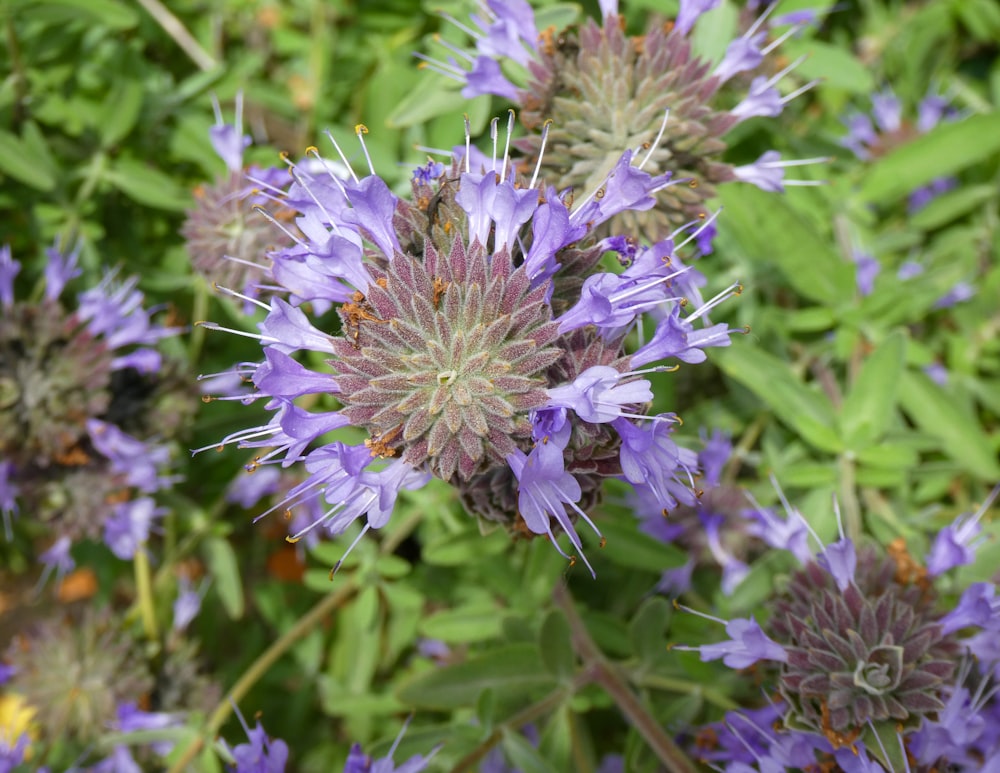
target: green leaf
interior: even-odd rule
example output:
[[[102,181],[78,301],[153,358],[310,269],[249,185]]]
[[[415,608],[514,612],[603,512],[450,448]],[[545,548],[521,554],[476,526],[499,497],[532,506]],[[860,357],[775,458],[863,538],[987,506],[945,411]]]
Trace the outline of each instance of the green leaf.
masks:
[[[106,175],[106,179],[124,193],[137,202],[151,207],[172,211],[183,211],[189,208],[193,202],[189,192],[178,185],[173,178],[154,168],[133,159],[121,158]]]
[[[213,584],[230,618],[237,619],[243,615],[244,605],[243,586],[235,553],[230,543],[221,537],[209,537],[204,543],[205,562],[213,579]]]
[[[735,250],[742,251],[754,265],[774,263],[795,290],[803,296],[827,307],[834,307],[854,297],[854,266],[842,258],[831,246],[831,240],[824,237],[788,204],[787,200],[765,192],[751,185],[721,185],[718,192],[725,211],[718,224],[721,231],[730,235]]]
[[[425,546],[422,551],[422,560],[429,564],[439,566],[463,566],[488,556],[499,554],[510,548],[510,538],[499,530],[485,536],[473,528],[458,534],[444,534],[436,538]]]
[[[602,553],[604,557],[620,566],[633,570],[645,570],[659,575],[662,571],[682,565],[685,560],[685,554],[678,548],[672,545],[668,545],[640,531],[634,521],[608,520],[600,524],[606,543]]]
[[[856,452],[869,446],[881,439],[888,428],[893,415],[900,376],[903,371],[907,341],[903,333],[898,331],[889,336],[866,358],[856,379],[845,398],[841,410],[840,421],[843,440],[848,448]]]
[[[542,660],[546,667],[553,676],[560,681],[565,682],[570,680],[574,674],[576,661],[572,644],[569,625],[563,613],[557,609],[552,609],[544,619],[539,636],[539,647]]]
[[[464,643],[488,640],[499,636],[504,615],[499,614],[495,605],[480,603],[442,611],[425,618],[420,625],[422,635],[449,643]]]
[[[516,732],[505,730],[501,744],[504,752],[514,769],[527,773],[556,773],[556,770],[524,736]]]
[[[869,94],[876,88],[871,70],[851,54],[847,47],[834,45],[811,38],[798,40],[794,39],[786,41],[781,50],[783,57],[794,60],[805,54],[805,59],[796,69],[797,76],[806,79],[822,78],[824,87],[838,88],[853,94]]]
[[[972,474],[986,481],[1000,480],[1000,465],[988,438],[977,421],[959,408],[953,397],[922,372],[905,371],[900,382],[899,398],[901,406],[920,429],[940,442],[944,452]]]
[[[910,225],[922,230],[932,230],[948,224],[997,197],[997,189],[993,184],[963,187],[937,197],[909,218]]]
[[[139,18],[138,13],[126,4],[117,0],[11,0],[12,8],[28,8],[32,18],[43,20],[49,23],[96,22],[115,30],[125,30],[134,28],[138,24]]]
[[[28,145],[15,135],[5,131],[0,130],[0,172],[42,192],[50,192],[55,186],[56,182],[54,176],[48,171],[45,160],[36,153],[32,153]]]
[[[829,399],[819,391],[808,387],[795,377],[787,363],[770,354],[752,346],[742,346],[737,341],[734,346],[714,353],[715,359],[725,373],[745,386],[770,407],[776,417],[795,431],[807,442],[822,451],[838,453],[844,448],[835,430],[835,414]]]
[[[139,81],[122,77],[115,80],[111,93],[108,97],[99,124],[102,146],[106,148],[114,145],[132,131],[138,121],[142,109],[144,97],[144,87]]]
[[[518,644],[496,649],[486,654],[461,663],[425,672],[406,682],[399,689],[397,695],[403,703],[415,706],[448,710],[475,705],[479,693],[490,688],[499,696],[521,693],[534,688],[554,686],[552,678],[540,659],[537,647],[529,644]]]
[[[874,164],[862,184],[861,197],[872,203],[891,203],[936,178],[954,174],[970,166],[984,162],[1000,150],[1000,111],[987,114],[973,115],[961,121],[942,123],[926,134],[898,148]]]
[[[669,625],[673,610],[666,600],[659,596],[652,596],[645,601],[629,624],[629,633],[635,653],[642,663],[651,664],[663,658],[666,644],[666,632]]]

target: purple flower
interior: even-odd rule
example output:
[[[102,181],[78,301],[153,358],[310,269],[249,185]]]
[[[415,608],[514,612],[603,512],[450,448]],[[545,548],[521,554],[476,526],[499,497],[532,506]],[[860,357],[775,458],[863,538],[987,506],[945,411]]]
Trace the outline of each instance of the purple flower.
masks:
[[[584,421],[595,423],[611,422],[620,417],[624,406],[644,403],[654,398],[648,381],[644,379],[622,380],[630,378],[630,374],[623,374],[608,366],[594,366],[585,370],[569,385],[548,389],[549,399],[548,407],[564,407],[572,410]]]
[[[375,760],[365,755],[360,745],[356,743],[352,745],[342,773],[416,773],[425,769],[437,752],[436,747],[428,756],[415,755],[397,767],[392,759],[409,723],[408,719],[397,736],[387,755],[382,758]]]
[[[115,505],[111,516],[104,523],[104,541],[115,556],[123,560],[131,560],[148,540],[155,520],[166,515],[166,509],[157,508],[154,501],[147,496]]]
[[[855,264],[856,268],[856,284],[859,293],[863,296],[869,296],[873,290],[875,279],[881,271],[881,264],[872,256],[866,253],[858,251],[854,251],[851,257]]]
[[[958,516],[953,523],[941,530],[936,536],[927,559],[928,574],[933,578],[953,568],[972,563],[975,558],[975,551],[983,540],[975,540],[981,531],[980,521],[1000,494],[1000,485],[997,485],[991,492],[977,511],[973,514],[964,513]]]
[[[179,580],[179,591],[173,605],[173,620],[172,627],[174,631],[184,632],[201,610],[202,595],[200,591],[193,588],[191,581],[186,575],[180,575]]]
[[[709,550],[713,558],[722,568],[723,572],[721,586],[723,594],[730,595],[749,573],[750,567],[744,562],[738,559],[723,546],[720,537],[720,530],[725,520],[724,516],[716,514],[707,513],[698,515],[704,528]]]
[[[996,588],[992,583],[980,582],[971,585],[964,591],[957,606],[941,618],[940,624],[944,633],[951,633],[967,627],[973,626],[992,631],[1000,630],[1000,599],[995,598]]]
[[[223,119],[220,106],[217,100],[213,95],[213,108],[215,112],[216,123],[209,131],[211,144],[216,152],[231,172],[240,172],[243,167],[243,152],[252,142],[251,136],[243,134],[242,120],[243,112],[243,99],[242,92],[238,92],[235,101],[235,114],[234,125],[226,124]]]
[[[690,480],[697,468],[697,457],[693,452],[679,446],[670,438],[676,418],[674,414],[662,414],[638,425],[624,418],[617,418],[613,424],[621,439],[620,458],[623,476],[638,492],[648,491],[660,511],[666,512],[675,509],[679,504],[694,505],[696,498],[691,488]]]
[[[678,14],[675,21],[675,25],[679,32],[684,35],[688,34],[700,16],[719,5],[720,0],[681,0]]]
[[[719,485],[723,469],[730,459],[733,448],[729,436],[717,429],[713,430],[711,435],[706,441],[703,427],[701,434],[704,447],[698,455],[698,466],[702,470],[704,485],[708,487],[714,487]]]
[[[289,754],[288,745],[282,740],[269,738],[258,720],[254,729],[248,727],[241,713],[237,709],[237,715],[248,738],[248,743],[240,744],[230,750],[226,747],[235,761],[235,768],[230,769],[231,773],[284,773]]]
[[[4,245],[0,246],[0,303],[5,307],[9,307],[13,305],[14,299],[14,289],[13,285],[14,279],[21,270],[21,264],[12,258],[12,254],[9,245]]]
[[[695,329],[691,321],[696,316],[692,315],[685,319],[680,318],[680,306],[674,306],[670,313],[660,321],[653,335],[647,343],[635,352],[632,358],[632,366],[640,366],[668,358],[675,358],[687,363],[700,363],[707,359],[704,348],[729,346],[732,330],[722,323],[701,329]]]
[[[957,283],[946,293],[942,296],[933,304],[932,308],[937,309],[949,308],[972,298],[976,293],[976,288],[967,282],[962,281]]]
[[[951,177],[940,177],[933,180],[927,185],[914,190],[909,196],[908,201],[908,211],[910,215],[914,214],[929,204],[932,200],[945,193],[956,188],[958,184],[957,178]]]
[[[844,591],[853,581],[857,565],[857,556],[852,540],[843,538],[825,547],[818,556],[817,562],[830,573],[840,591]]]
[[[48,261],[45,267],[45,296],[47,300],[54,301],[60,296],[67,283],[72,279],[81,275],[82,270],[77,267],[82,244],[78,243],[70,252],[63,253],[55,244],[45,250]]]
[[[786,518],[782,519],[770,508],[757,507],[751,510],[744,511],[744,517],[749,518],[752,522],[748,530],[750,534],[761,539],[772,547],[790,551],[802,565],[808,562],[814,557],[808,545],[809,529],[807,524],[800,513],[794,509],[788,510]]]
[[[731,638],[727,641],[695,647],[679,646],[673,648],[679,650],[698,651],[703,662],[720,659],[730,668],[739,669],[746,668],[761,660],[784,662],[788,661],[788,654],[781,645],[767,637],[756,621],[751,618],[735,618],[729,622],[698,613],[694,613],[726,625],[726,633]],[[685,607],[680,607],[686,611],[695,612]]]

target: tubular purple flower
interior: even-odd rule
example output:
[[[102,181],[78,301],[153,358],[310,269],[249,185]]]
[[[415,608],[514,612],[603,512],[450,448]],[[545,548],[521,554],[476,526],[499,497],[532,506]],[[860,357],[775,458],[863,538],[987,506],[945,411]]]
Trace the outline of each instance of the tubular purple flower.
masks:
[[[724,516],[710,513],[700,515],[700,519],[705,531],[709,550],[715,560],[723,570],[721,585],[721,589],[724,595],[731,595],[750,571],[750,566],[737,558],[723,546],[720,537],[720,530],[724,523]]]
[[[678,445],[669,437],[678,418],[673,414],[660,414],[638,425],[624,418],[616,418],[613,424],[621,439],[620,458],[623,476],[637,489],[651,492],[660,510],[666,512],[674,509],[681,503],[692,507],[696,501],[690,482],[697,467],[697,457],[693,452]]]
[[[269,738],[258,720],[254,729],[249,728],[241,712],[237,708],[236,713],[248,739],[247,743],[240,744],[230,750],[223,741],[223,744],[234,760],[236,767],[230,769],[231,773],[284,773],[289,755],[288,745],[282,740]]]
[[[21,269],[21,264],[12,258],[11,250],[9,245],[0,245],[0,303],[5,307],[9,307],[13,305],[14,299],[14,290],[13,283],[15,278]]]
[[[574,411],[584,421],[595,423],[611,422],[620,417],[624,406],[644,403],[654,398],[648,380],[642,379],[621,382],[625,378],[631,378],[630,374],[623,374],[613,368],[605,366],[594,366],[585,370],[569,385],[548,389],[549,401],[546,407],[564,407]]]
[[[167,447],[151,443],[144,443],[122,431],[115,425],[96,419],[87,419],[86,426],[89,437],[95,449],[109,460],[111,472],[123,476],[125,484],[136,488],[143,493],[153,493],[172,483],[172,479],[161,475],[161,470],[169,463],[170,453]]]
[[[238,92],[235,101],[235,115],[234,124],[230,125],[225,123],[218,100],[213,96],[212,102],[216,123],[209,129],[210,141],[214,150],[223,161],[231,172],[241,172],[243,167],[243,152],[252,142],[252,137],[243,134],[243,97],[242,92]]]
[[[744,516],[752,520],[749,532],[773,547],[791,552],[801,564],[806,564],[813,559],[813,554],[808,545],[809,529],[801,514],[795,509],[788,510],[786,518],[782,519],[771,509],[757,506],[753,509],[744,511]]]
[[[675,21],[675,25],[680,33],[686,35],[690,32],[695,23],[701,16],[719,5],[720,0],[681,0],[679,12]]]
[[[939,622],[944,633],[949,634],[968,627],[977,627],[990,631],[1000,630],[1000,599],[996,598],[996,588],[993,583],[979,582],[970,585],[963,593],[956,607],[943,616]]]
[[[714,429],[710,437],[706,440],[703,427],[700,434],[704,445],[703,450],[698,453],[698,467],[702,470],[704,486],[709,487],[715,487],[720,484],[722,471],[731,458],[733,447],[729,435],[718,429]]]
[[[890,88],[886,88],[872,96],[872,113],[876,123],[881,131],[888,133],[896,132],[901,128],[902,120],[902,108],[899,100]]]
[[[975,560],[975,552],[984,539],[975,540],[982,530],[980,521],[1000,494],[999,484],[991,492],[974,514],[964,513],[958,516],[953,523],[941,530],[936,536],[927,559],[927,568],[929,576],[934,577],[959,566],[970,564]]]
[[[47,261],[44,272],[45,276],[45,298],[50,301],[55,301],[60,295],[68,282],[82,274],[82,270],[77,267],[82,245],[78,243],[70,251],[66,252],[61,251],[56,244],[45,250]]]
[[[157,508],[154,501],[146,496],[116,505],[111,516],[105,521],[103,538],[105,543],[115,556],[123,560],[131,560],[148,540],[155,520],[164,516],[167,511],[162,508]]]
[[[676,605],[681,609],[709,620],[725,625],[727,635],[731,638],[727,641],[695,647],[683,646],[674,646],[673,649],[684,651],[698,651],[703,662],[722,659],[725,665],[734,669],[746,668],[762,660],[781,662],[787,662],[788,654],[782,646],[768,637],[753,618],[734,618],[728,622],[696,611],[682,605]]]

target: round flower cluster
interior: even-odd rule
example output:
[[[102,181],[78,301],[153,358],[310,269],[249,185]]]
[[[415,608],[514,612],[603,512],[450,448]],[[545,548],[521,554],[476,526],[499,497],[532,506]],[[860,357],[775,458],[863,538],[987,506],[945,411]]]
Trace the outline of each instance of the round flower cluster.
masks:
[[[153,323],[134,279],[123,281],[109,273],[99,285],[78,294],[75,305],[64,300],[66,284],[79,274],[76,251],[65,254],[54,248],[48,251],[43,298],[16,300],[14,279],[22,268],[5,247],[0,250],[0,507],[9,536],[14,516],[23,508],[32,514],[32,523],[44,522],[57,540],[42,559],[65,570],[72,562],[67,551],[76,539],[101,537],[120,558],[130,558],[146,537],[159,512],[149,495],[173,481],[162,473],[171,453],[162,441],[177,432],[192,404],[180,373],[154,348],[159,340],[176,332]]]
[[[999,707],[989,686],[1000,665],[995,636],[1000,628],[1000,606],[993,583],[976,583],[967,588],[953,609],[940,602],[934,584],[939,575],[972,561],[981,518],[999,492],[999,486],[974,516],[960,518],[937,535],[924,567],[910,555],[901,539],[892,543],[884,554],[869,545],[858,548],[845,537],[812,555],[806,548],[809,529],[799,512],[791,510],[786,520],[760,509],[756,520],[773,524],[771,542],[794,553],[803,564],[774,603],[768,624],[762,626],[752,619],[734,619],[725,624],[730,641],[694,647],[705,661],[719,659],[732,668],[745,668],[761,661],[773,663],[780,699],[761,709],[734,714],[698,737],[699,754],[706,760],[731,763],[741,770],[803,768],[834,763],[847,771],[917,770],[946,769],[973,771],[1000,764],[1000,735],[993,731]]]
[[[268,424],[232,434],[222,442],[273,448],[254,463],[303,463],[310,476],[292,491],[284,506],[325,499],[327,509],[296,536],[321,526],[338,535],[364,515],[364,531],[385,525],[401,489],[420,487],[433,476],[454,485],[470,513],[523,534],[556,536],[564,530],[580,557],[583,547],[573,525],[580,518],[596,529],[588,514],[606,477],[622,478],[667,510],[695,500],[692,486],[697,458],[672,441],[675,414],[646,415],[654,395],[644,374],[669,368],[663,361],[701,362],[706,347],[729,345],[730,328],[703,323],[709,309],[740,289],[734,285],[707,302],[701,300],[698,274],[680,264],[672,236],[647,247],[624,235],[597,240],[593,231],[623,211],[651,209],[660,190],[671,185],[668,175],[649,175],[626,150],[598,189],[576,199],[551,187],[515,174],[506,152],[497,156],[497,121],[493,121],[494,153],[489,158],[466,142],[447,165],[433,161],[414,172],[411,196],[400,200],[373,170],[367,177],[310,174],[293,167],[290,188],[271,192],[280,205],[298,211],[292,247],[271,254],[273,278],[296,300],[312,301],[313,308],[336,306],[339,326],[310,318],[306,308],[276,296],[268,303],[256,302],[267,314],[259,325],[264,362],[240,366],[274,414]],[[326,433],[349,426],[363,430],[367,439],[358,445],[321,440]],[[325,354],[329,368],[308,367],[292,355],[306,350]],[[335,410],[308,411],[302,404],[319,407],[316,395],[331,395],[339,405]],[[601,267],[606,252],[618,253],[617,272]],[[642,330],[641,344],[630,343],[633,330]]]
[[[647,165],[652,174],[668,173],[688,184],[658,190],[656,207],[648,212],[627,211],[618,216],[625,226],[656,240],[681,224],[703,215],[717,184],[741,179],[769,191],[782,191],[785,185],[802,183],[784,180],[784,168],[820,160],[782,161],[777,151],[769,151],[752,164],[736,167],[723,159],[726,134],[742,121],[755,116],[778,117],[787,103],[816,84],[812,81],[782,95],[778,85],[801,63],[801,59],[776,72],[768,55],[815,18],[808,14],[771,18],[772,4],[757,18],[741,19],[742,33],[730,42],[722,59],[714,65],[693,52],[691,35],[700,17],[718,5],[718,0],[681,0],[678,17],[667,25],[652,20],[645,34],[629,38],[615,0],[601,2],[601,24],[592,19],[560,30],[537,28],[532,7],[524,0],[486,0],[472,17],[473,28],[445,14],[445,18],[472,37],[476,51],[470,53],[439,39],[449,52],[446,62],[418,54],[426,67],[463,83],[463,97],[491,94],[510,100],[520,111],[529,134],[514,143],[529,165],[540,162],[558,187],[597,188],[617,162],[622,147],[640,147],[648,151]],[[551,122],[543,154],[542,130]],[[705,253],[712,231],[702,239]]]

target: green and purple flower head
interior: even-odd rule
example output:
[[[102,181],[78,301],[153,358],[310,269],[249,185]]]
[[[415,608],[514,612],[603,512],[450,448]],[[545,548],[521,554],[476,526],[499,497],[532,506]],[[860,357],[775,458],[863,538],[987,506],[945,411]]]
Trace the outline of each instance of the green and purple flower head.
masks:
[[[771,664],[779,698],[760,710],[731,715],[710,734],[715,742],[698,751],[707,760],[742,765],[725,770],[781,770],[835,762],[845,770],[933,770],[949,764],[955,770],[979,770],[984,759],[1000,761],[1000,733],[988,729],[1000,712],[992,682],[1000,665],[1000,650],[995,644],[1000,626],[1000,606],[993,583],[974,583],[965,590],[954,609],[941,601],[934,580],[971,560],[979,521],[997,494],[996,489],[973,517],[962,517],[937,535],[925,568],[909,555],[901,539],[882,552],[871,545],[858,546],[844,536],[813,555],[805,544],[812,533],[800,513],[789,506],[785,520],[763,507],[749,513],[773,547],[789,550],[802,564],[792,575],[784,592],[772,601],[766,625],[751,618],[723,621],[730,640],[694,647],[705,661],[718,659],[739,670],[755,664]]]
[[[514,103],[529,134],[513,143],[528,167],[539,164],[556,187],[592,190],[600,186],[617,163],[623,148],[641,148],[649,152],[644,164],[652,175],[668,173],[686,183],[657,190],[655,208],[619,212],[615,221],[656,241],[681,225],[706,214],[706,204],[719,184],[741,179],[769,191],[783,191],[786,185],[816,183],[785,179],[785,168],[821,160],[783,161],[777,151],[767,151],[754,163],[737,167],[723,159],[728,131],[751,117],[778,117],[787,103],[813,86],[814,82],[786,88],[800,59],[779,70],[773,66],[774,53],[783,41],[803,28],[809,19],[771,17],[772,5],[755,18],[747,16],[719,62],[711,62],[694,53],[691,35],[700,18],[718,5],[718,0],[682,0],[677,18],[667,25],[653,20],[644,35],[628,37],[616,1],[601,2],[601,18],[563,29],[537,28],[533,8],[524,0],[484,0],[467,24],[444,14],[444,18],[472,38],[474,48],[471,52],[437,38],[446,53],[444,60],[418,53],[425,67],[463,83],[462,96],[495,95]]]
[[[14,517],[21,511],[31,513],[33,525],[44,522],[55,541],[43,560],[63,571],[73,564],[67,553],[72,542],[82,538],[101,538],[121,558],[130,558],[148,536],[151,526],[160,513],[150,495],[174,480],[164,472],[171,456],[164,442],[178,431],[192,404],[173,363],[166,361],[157,349],[158,341],[177,332],[155,323],[134,278],[123,279],[109,272],[99,284],[71,297],[66,285],[81,274],[77,267],[79,250],[48,249],[43,284],[32,297],[18,299],[14,281],[22,269],[6,247],[0,249],[0,511],[9,537]]]
[[[680,231],[652,245],[597,238],[594,232],[621,212],[649,210],[658,192],[673,185],[669,174],[649,175],[631,150],[625,150],[598,188],[573,197],[543,183],[539,165],[529,179],[515,173],[508,154],[513,112],[503,146],[494,120],[492,157],[466,144],[445,165],[433,162],[415,172],[410,197],[398,198],[370,166],[366,177],[310,173],[294,165],[289,189],[271,191],[278,205],[300,213],[286,233],[294,246],[271,254],[273,278],[294,298],[337,308],[339,326],[320,323],[302,306],[275,295],[268,304],[258,301],[263,362],[239,366],[273,414],[268,424],[234,433],[222,442],[269,449],[253,464],[303,464],[309,475],[279,508],[322,500],[326,510],[295,537],[322,527],[335,536],[361,518],[364,532],[386,524],[401,490],[419,488],[434,476],[454,486],[470,514],[525,535],[556,536],[565,531],[576,555],[586,560],[574,523],[581,519],[597,531],[590,515],[606,478],[619,478],[651,496],[664,511],[693,500],[694,457],[681,451],[671,437],[678,419],[672,414],[647,415],[654,396],[645,374],[705,359],[704,348],[730,345],[730,328],[706,321],[711,308],[740,289],[735,284],[707,302],[675,253],[698,234]],[[366,441],[353,445],[323,436],[348,426],[365,431]],[[618,271],[604,270],[600,260],[608,250],[619,254]],[[304,364],[303,352],[319,352],[327,367]],[[323,410],[317,396],[336,399],[337,409]],[[638,344],[629,334],[643,328]]]

